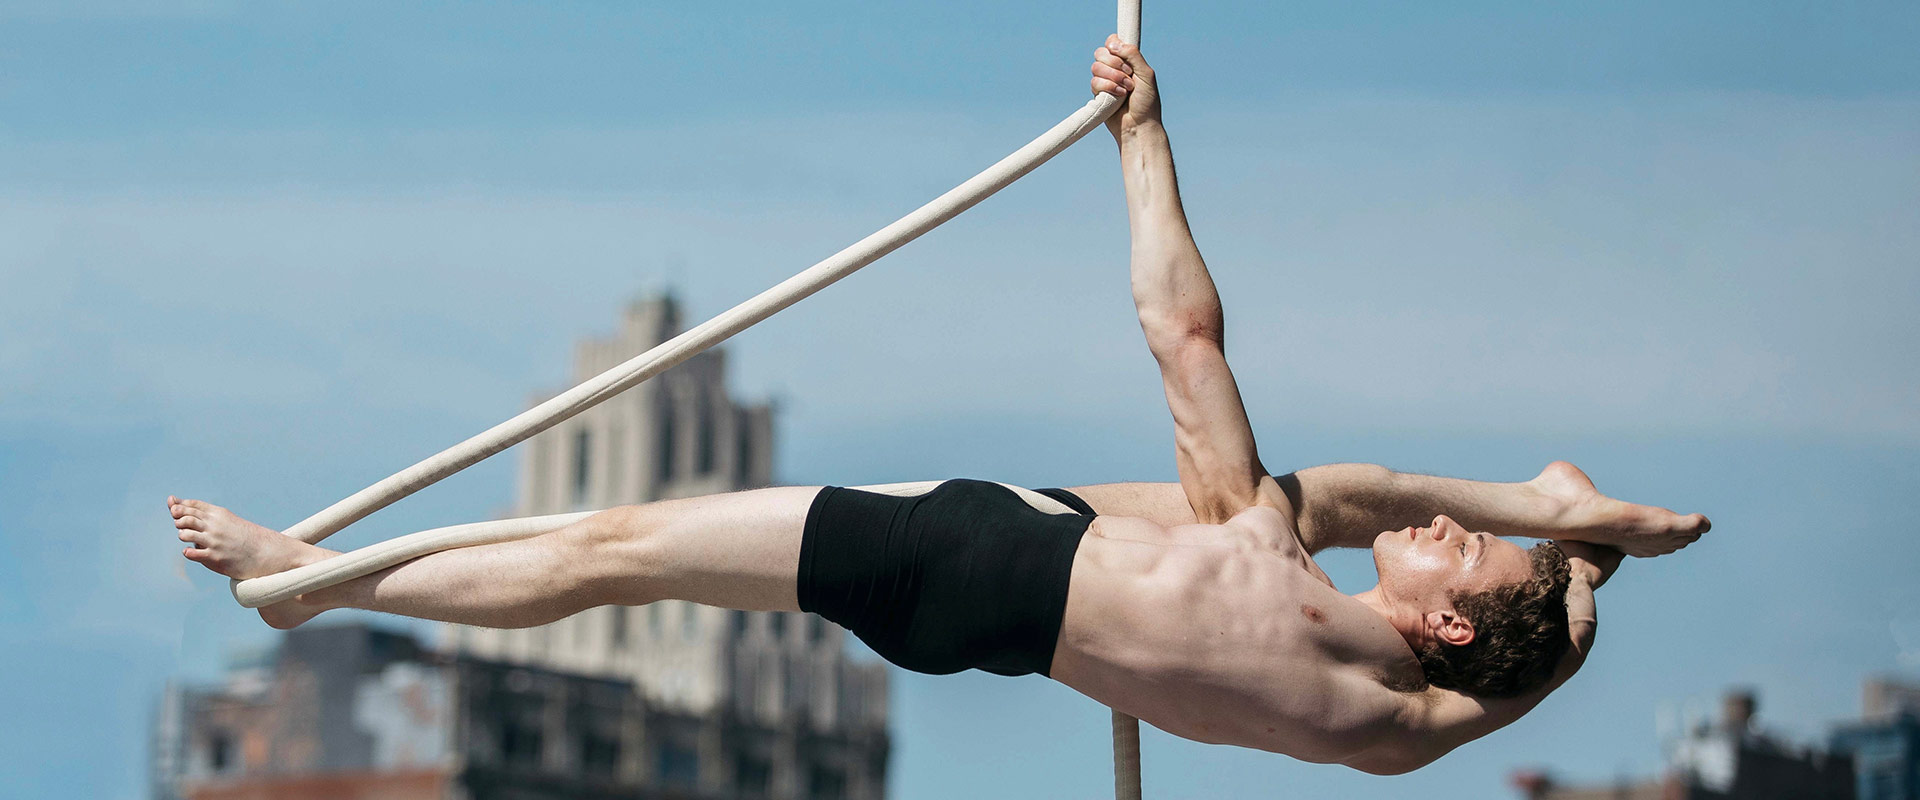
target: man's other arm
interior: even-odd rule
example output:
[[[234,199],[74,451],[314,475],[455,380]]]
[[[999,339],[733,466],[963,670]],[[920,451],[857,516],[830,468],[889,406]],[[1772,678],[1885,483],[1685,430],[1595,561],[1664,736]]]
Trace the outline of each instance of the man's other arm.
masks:
[[[1697,514],[1681,515],[1665,509],[1627,503],[1600,495],[1573,465],[1555,461],[1533,480],[1511,483],[1493,483],[1398,472],[1373,464],[1331,464],[1274,477],[1294,509],[1296,525],[1310,553],[1333,547],[1368,547],[1379,532],[1429,524],[1436,514],[1445,513],[1469,529],[1508,535],[1606,543],[1635,553],[1671,550],[1695,539],[1710,527],[1707,518]],[[1193,523],[1194,517],[1177,485],[1168,483],[1116,483],[1072,488],[1100,514],[1143,517],[1165,526]]]

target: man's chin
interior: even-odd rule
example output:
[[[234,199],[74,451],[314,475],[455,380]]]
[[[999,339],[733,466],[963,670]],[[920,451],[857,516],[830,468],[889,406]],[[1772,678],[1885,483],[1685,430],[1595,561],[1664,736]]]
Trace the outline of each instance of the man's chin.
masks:
[[[1376,556],[1381,553],[1383,546],[1387,544],[1393,537],[1402,533],[1398,531],[1384,531],[1376,536],[1371,545],[1371,549],[1375,552]]]

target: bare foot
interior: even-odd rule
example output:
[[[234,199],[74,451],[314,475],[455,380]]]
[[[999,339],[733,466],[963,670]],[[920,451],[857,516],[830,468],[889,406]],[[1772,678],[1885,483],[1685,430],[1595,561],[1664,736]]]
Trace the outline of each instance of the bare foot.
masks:
[[[191,544],[183,553],[185,557],[221,575],[240,580],[274,574],[325,559],[337,553],[292,538],[244,519],[222,507],[196,500],[183,500],[169,495],[168,507],[181,541]],[[324,608],[299,602],[298,598],[258,609],[263,619],[275,628],[288,629],[307,621]]]
[[[1578,534],[1571,538],[1616,548],[1629,555],[1647,557],[1672,553],[1695,541],[1710,528],[1710,521],[1701,514],[1682,515],[1667,509],[1624,502],[1600,494],[1584,472],[1568,462],[1557,461],[1550,464],[1531,482],[1537,490],[1559,502],[1566,529]]]

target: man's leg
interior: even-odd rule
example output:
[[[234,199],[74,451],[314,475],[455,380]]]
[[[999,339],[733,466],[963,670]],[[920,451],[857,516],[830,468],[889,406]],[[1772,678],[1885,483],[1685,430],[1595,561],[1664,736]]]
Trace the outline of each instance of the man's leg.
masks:
[[[486,627],[523,627],[544,624],[595,606],[609,604],[637,605],[670,598],[748,610],[797,610],[796,575],[805,516],[818,488],[786,487],[615,508],[551,533],[519,541],[439,552],[259,611],[275,627],[292,627],[329,608],[351,607]],[[258,526],[218,507],[195,501],[169,502],[183,541],[196,543],[185,555],[228,577],[248,578],[277,572],[327,557],[333,553]]]

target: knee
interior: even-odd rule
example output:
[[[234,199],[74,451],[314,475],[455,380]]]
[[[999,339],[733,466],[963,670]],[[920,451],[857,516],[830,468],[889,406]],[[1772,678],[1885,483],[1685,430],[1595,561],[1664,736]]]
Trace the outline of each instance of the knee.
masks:
[[[648,585],[663,563],[659,533],[664,524],[663,514],[648,506],[621,506],[601,512],[557,532],[565,550],[564,559],[583,584],[618,592],[619,596],[607,598],[607,602],[632,604],[636,598],[628,596],[634,586]]]
[[[619,557],[650,544],[659,525],[658,515],[646,506],[630,505],[616,507],[597,513],[559,531],[569,550],[576,555],[593,558]]]

